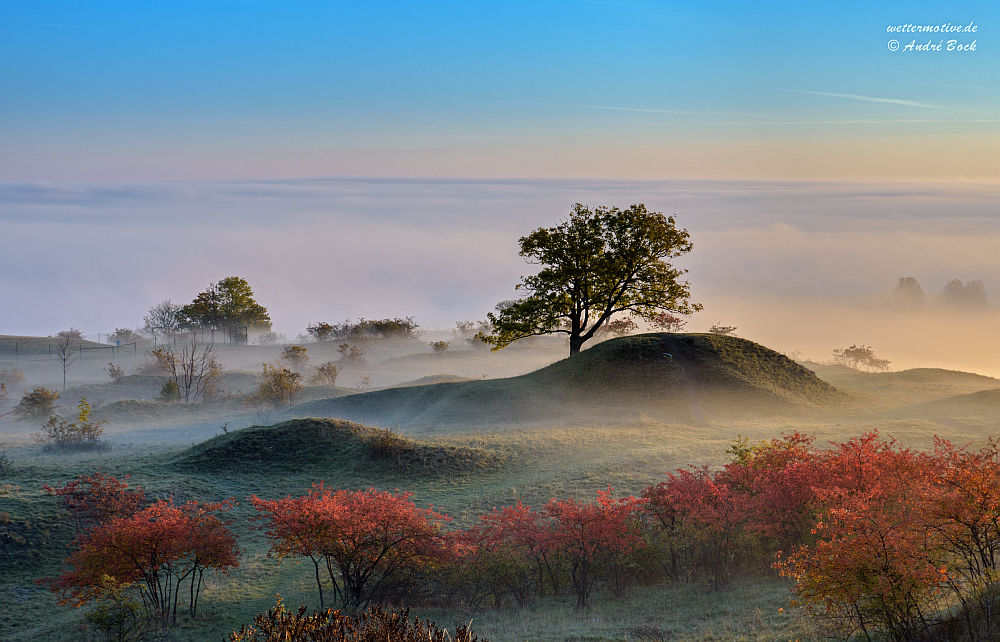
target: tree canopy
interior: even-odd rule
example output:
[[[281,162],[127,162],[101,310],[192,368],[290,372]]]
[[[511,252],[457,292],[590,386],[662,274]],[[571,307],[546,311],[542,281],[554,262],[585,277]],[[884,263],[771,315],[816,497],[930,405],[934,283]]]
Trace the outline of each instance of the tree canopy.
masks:
[[[537,274],[523,277],[516,288],[526,293],[524,297],[499,303],[489,317],[493,333],[476,335],[498,350],[521,338],[552,333],[569,334],[571,354],[575,354],[615,313],[627,312],[651,322],[663,311],[688,314],[703,308],[699,303],[689,303],[690,284],[681,278],[687,271],[672,267],[670,260],[690,251],[692,247],[687,230],[676,228],[674,219],[646,209],[643,204],[635,204],[626,209],[599,206],[592,209],[578,203],[573,206],[569,219],[552,228],[540,228],[519,240],[521,257],[543,266]]]
[[[233,276],[224,278],[217,283],[210,284],[207,290],[198,294],[193,302],[181,308],[178,314],[182,326],[212,329],[232,328],[239,326],[248,326],[260,329],[271,329],[271,321],[266,308],[255,301],[251,287],[245,279]]]

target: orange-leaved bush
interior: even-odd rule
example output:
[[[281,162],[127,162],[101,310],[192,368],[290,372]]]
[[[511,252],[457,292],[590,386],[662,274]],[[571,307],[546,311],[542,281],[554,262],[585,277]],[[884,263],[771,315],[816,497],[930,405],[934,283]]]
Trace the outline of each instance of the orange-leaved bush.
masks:
[[[418,508],[411,500],[411,493],[396,494],[371,488],[361,491],[333,490],[319,482],[304,496],[270,501],[251,496],[250,501],[260,513],[254,518],[267,522],[261,526],[272,543],[270,554],[281,558],[291,556],[309,557],[313,561],[321,608],[325,605],[321,572],[325,570],[337,601],[346,609],[362,609],[377,598],[401,596],[413,586],[417,572],[435,564],[448,554],[448,547],[438,525],[448,517],[427,509]]]
[[[189,615],[195,616],[205,569],[224,571],[238,566],[239,550],[234,536],[217,513],[229,509],[231,502],[204,504],[191,501],[177,507],[172,500],[161,500],[126,517],[114,517],[82,533],[75,541],[77,549],[66,561],[68,568],[59,577],[40,580],[51,589],[62,594],[62,602],[78,606],[101,597],[110,577],[115,586],[132,585],[137,590],[145,608],[163,621],[176,621],[177,609],[182,590],[186,587]]]
[[[598,491],[596,503],[578,502],[571,498],[564,500],[552,500],[545,506],[545,514],[552,518],[546,543],[550,553],[563,559],[570,569],[570,578],[577,597],[578,608],[588,606],[591,591],[598,580],[605,579],[619,571],[618,566],[624,557],[645,544],[639,535],[638,514],[646,500],[631,497],[612,499],[610,486],[607,491]]]
[[[121,518],[131,516],[146,503],[146,495],[142,488],[129,488],[127,481],[128,475],[121,479],[98,472],[88,476],[81,475],[61,486],[42,486],[47,494],[60,498],[62,506],[72,515],[77,534],[85,529],[114,518]]]

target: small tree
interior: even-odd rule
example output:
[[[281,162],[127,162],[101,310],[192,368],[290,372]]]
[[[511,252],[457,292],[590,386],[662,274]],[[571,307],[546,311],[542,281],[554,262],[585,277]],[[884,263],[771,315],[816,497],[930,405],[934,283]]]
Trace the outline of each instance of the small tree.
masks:
[[[284,347],[280,358],[290,363],[293,370],[298,370],[304,366],[309,360],[306,347],[298,345],[289,345]]]
[[[151,307],[143,320],[144,324],[143,331],[150,336],[168,338],[175,336],[180,330],[180,314],[181,306],[168,299]]]
[[[476,330],[476,323],[468,320],[464,320],[455,322],[455,328],[453,332],[456,337],[463,338],[469,337],[475,334]]]
[[[650,322],[655,328],[664,332],[668,332],[672,333],[681,332],[688,322],[683,317],[665,312],[661,312]]]
[[[58,577],[44,581],[52,590],[62,594],[62,602],[78,606],[99,598],[109,578],[113,578],[113,587],[134,586],[143,604],[163,622],[176,622],[177,610],[183,584],[187,584],[189,615],[195,615],[205,569],[224,571],[238,566],[238,549],[235,538],[221,519],[214,514],[227,510],[232,502],[205,504],[190,502],[176,507],[172,500],[162,500],[125,518],[115,518],[83,533],[76,540],[78,550],[65,561],[69,568]]]
[[[83,336],[82,331],[78,328],[72,327],[68,330],[61,331],[56,334],[56,338],[64,338],[74,340],[79,342],[83,340]]]
[[[56,339],[56,347],[55,356],[60,363],[62,368],[63,382],[63,390],[65,391],[66,387],[67,373],[68,367],[75,362],[74,351],[74,341],[79,341],[78,334],[76,335],[69,331],[59,332],[59,334]]]
[[[155,398],[159,401],[167,403],[173,403],[181,401],[181,394],[177,382],[173,379],[167,379],[163,384],[157,397]]]
[[[262,379],[256,392],[248,396],[245,401],[261,413],[293,404],[303,387],[301,374],[280,366],[263,364]]]
[[[14,415],[21,420],[34,420],[43,418],[49,415],[53,412],[55,405],[55,401],[59,399],[59,392],[40,386],[36,386],[29,392],[25,392],[18,404],[13,411]]]
[[[708,333],[714,334],[722,336],[735,336],[736,326],[726,326],[717,322],[709,328]]]
[[[347,343],[338,344],[337,351],[340,353],[342,361],[353,362],[362,362],[365,360],[366,352],[364,349],[357,346],[352,346]]]
[[[315,372],[310,378],[310,383],[317,385],[323,385],[333,387],[336,385],[336,380],[340,370],[339,366],[331,362],[327,362],[315,368]]]
[[[448,350],[450,346],[449,342],[443,341],[437,341],[435,342],[431,342],[430,345],[435,353],[442,353]]]
[[[170,348],[162,348],[151,352],[159,366],[166,370],[166,374],[175,385],[180,398],[186,403],[210,399],[215,396],[222,369],[217,360],[216,353],[211,344],[200,347],[193,339],[179,353]]]
[[[842,349],[836,349],[832,351],[834,361],[839,364],[858,370],[865,370],[871,372],[883,372],[888,370],[890,361],[885,359],[881,359],[876,357],[871,347],[863,345],[851,345],[850,347]]]
[[[104,369],[115,384],[120,384],[124,380],[125,374],[124,368],[109,361],[108,366]]]
[[[77,421],[70,423],[55,415],[51,416],[40,433],[34,435],[36,441],[52,448],[66,448],[87,449],[100,447],[99,438],[103,431],[102,427],[107,421],[91,421],[90,416],[91,408],[86,398],[82,398],[77,407],[78,411]]]

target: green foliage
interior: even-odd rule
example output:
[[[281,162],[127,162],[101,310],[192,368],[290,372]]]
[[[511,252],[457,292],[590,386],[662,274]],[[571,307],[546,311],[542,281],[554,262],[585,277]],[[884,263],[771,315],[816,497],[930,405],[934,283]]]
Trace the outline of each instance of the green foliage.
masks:
[[[181,398],[181,394],[177,382],[171,378],[164,382],[157,397],[157,400],[168,403],[180,402]]]
[[[337,377],[340,371],[340,367],[332,362],[327,362],[315,368],[314,374],[310,377],[309,382],[315,385],[322,385],[331,387],[335,387]]]
[[[645,205],[637,204],[623,210],[601,206],[591,209],[576,203],[568,220],[553,228],[541,228],[520,239],[520,255],[530,262],[541,264],[543,268],[535,275],[524,277],[516,288],[525,292],[526,297],[499,303],[495,312],[488,315],[494,333],[477,335],[496,349],[500,349],[522,338],[551,333],[564,333],[570,336],[570,353],[575,354],[614,314],[627,311],[650,322],[663,310],[688,313],[701,309],[700,304],[689,304],[690,290],[688,282],[680,279],[687,271],[674,268],[669,261],[693,249],[687,231],[676,228],[674,218],[646,210]]]
[[[284,347],[280,358],[290,363],[293,370],[297,370],[304,366],[309,360],[306,347],[298,345],[289,345]]]
[[[180,326],[185,327],[194,327],[210,329],[232,328],[238,326],[248,326],[261,329],[270,329],[271,321],[266,308],[255,301],[251,287],[245,279],[236,276],[224,278],[217,283],[210,284],[207,290],[198,294],[192,303],[182,307],[179,312]]]
[[[311,337],[318,342],[325,342],[336,338],[337,327],[325,322],[318,322],[314,324],[307,325],[306,329],[307,335]]]
[[[76,422],[68,422],[55,415],[51,416],[40,432],[35,434],[34,439],[48,448],[65,449],[90,449],[104,447],[98,440],[103,431],[102,427],[107,421],[91,421],[90,416],[91,408],[86,398],[82,398],[77,407],[78,413]]]
[[[59,399],[59,392],[40,386],[35,386],[32,390],[24,394],[18,404],[13,411],[15,416],[21,420],[34,420],[43,418],[51,414],[55,405],[55,401]]]
[[[340,611],[329,609],[319,612],[307,613],[306,606],[300,606],[296,614],[286,610],[279,596],[275,607],[254,617],[254,626],[245,625],[227,637],[227,642],[443,642],[480,642],[464,625],[459,625],[452,636],[445,630],[439,629],[434,622],[423,622],[417,617],[411,624],[408,608],[398,611],[387,611],[377,604],[354,616],[342,615]]]
[[[435,342],[431,342],[430,345],[435,353],[442,353],[448,350],[450,346],[450,343],[445,341],[437,341]]]
[[[245,402],[252,407],[259,413],[265,412],[287,406],[293,403],[303,388],[302,375],[283,367],[263,363],[263,377],[256,392],[246,397]]]
[[[403,437],[395,430],[372,427],[342,420],[310,418],[289,420],[272,426],[256,426],[230,431],[191,448],[181,455],[176,464],[184,470],[244,472],[270,470],[282,473],[293,471],[309,471],[309,475],[328,475],[332,472],[359,475],[367,481],[374,475],[396,479],[458,477],[498,469],[505,461],[505,456],[500,452],[485,449],[420,442]]]
[[[314,337],[318,341],[340,340],[352,338],[414,338],[420,334],[419,325],[415,322],[413,317],[398,317],[375,320],[367,320],[362,318],[357,322],[352,322],[348,319],[340,324],[332,324],[321,322],[307,326],[307,335]]]
[[[115,345],[118,343],[122,344],[122,345],[135,342],[143,342],[146,338],[137,332],[130,329],[122,328],[117,328],[114,333],[108,335],[106,341],[108,344]]]

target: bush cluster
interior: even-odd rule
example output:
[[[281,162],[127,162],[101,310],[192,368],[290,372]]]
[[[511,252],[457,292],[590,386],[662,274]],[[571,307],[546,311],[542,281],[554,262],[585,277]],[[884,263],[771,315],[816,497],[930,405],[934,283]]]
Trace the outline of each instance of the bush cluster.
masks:
[[[404,604],[430,600],[474,607],[516,604],[522,608],[547,595],[572,595],[579,607],[588,607],[602,590],[618,595],[632,585],[672,580],[700,581],[722,589],[736,576],[783,575],[794,578],[796,600],[843,635],[904,642],[941,638],[963,627],[968,640],[993,640],[999,631],[1000,576],[1000,442],[992,441],[977,452],[938,439],[932,452],[914,452],[872,433],[818,450],[807,436],[795,433],[752,445],[737,439],[723,468],[694,467],[680,469],[635,497],[614,498],[610,488],[591,500],[553,499],[537,510],[521,504],[496,508],[467,529],[444,530],[448,516],[415,505],[409,493],[334,490],[318,482],[304,496],[272,500],[250,497],[259,527],[270,542],[270,556],[312,561],[307,576],[316,581],[321,611],[328,600],[354,612],[385,603]],[[257,622],[298,622],[327,632],[330,616],[293,616],[279,608]],[[70,572],[55,584],[80,596],[99,583],[96,570],[82,579]],[[245,628],[234,640],[269,640],[267,633]],[[278,627],[273,630],[291,640],[356,638],[313,638]],[[372,437],[383,440],[388,456],[394,447],[394,433],[386,431]]]
[[[420,335],[419,326],[412,317],[398,317],[373,320],[360,319],[356,322],[351,322],[349,318],[340,324],[332,324],[325,322],[320,322],[308,325],[306,329],[307,335],[319,342],[338,340],[365,338],[414,338]]]
[[[66,449],[88,449],[101,448],[105,445],[99,441],[105,421],[91,421],[90,416],[91,408],[85,397],[77,405],[78,414],[75,422],[69,422],[56,415],[51,416],[40,432],[34,435],[35,440],[47,448]]]
[[[260,413],[278,409],[293,404],[303,387],[301,374],[280,366],[263,364],[262,380],[253,394],[247,396],[243,401]]]
[[[41,419],[51,414],[55,407],[55,403],[59,398],[59,392],[40,386],[36,386],[30,391],[25,393],[13,411],[14,415],[21,420],[32,420]]]
[[[389,611],[375,605],[353,617],[331,609],[307,614],[306,606],[301,606],[296,613],[287,612],[279,596],[275,608],[255,616],[253,626],[244,625],[239,631],[235,631],[227,638],[227,642],[367,642],[371,641],[386,642],[478,642],[479,638],[475,636],[463,625],[458,626],[453,637],[446,631],[438,628],[434,622],[421,622],[418,617],[411,623],[408,609]]]

